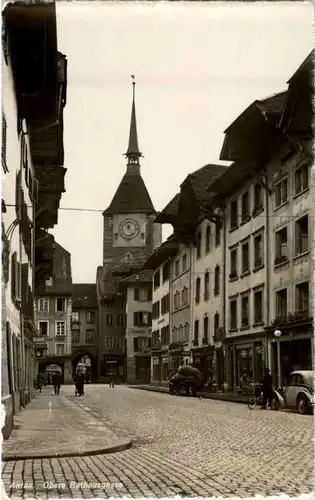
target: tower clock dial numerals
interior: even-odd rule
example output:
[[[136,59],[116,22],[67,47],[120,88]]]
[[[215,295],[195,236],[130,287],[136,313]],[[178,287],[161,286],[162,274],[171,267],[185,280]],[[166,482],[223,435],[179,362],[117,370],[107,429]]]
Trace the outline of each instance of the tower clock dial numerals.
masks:
[[[136,220],[130,219],[126,219],[128,220],[125,220],[120,224],[119,231],[122,237],[129,240],[134,238],[138,235],[139,231],[139,225]]]

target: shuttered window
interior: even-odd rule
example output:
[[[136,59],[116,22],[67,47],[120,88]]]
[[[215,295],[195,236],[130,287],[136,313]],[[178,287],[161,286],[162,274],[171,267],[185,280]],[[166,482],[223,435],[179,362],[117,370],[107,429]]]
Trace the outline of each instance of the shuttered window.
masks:
[[[5,173],[9,172],[7,165],[7,123],[6,118],[3,112],[2,113],[2,137],[1,146],[2,162],[2,166]]]

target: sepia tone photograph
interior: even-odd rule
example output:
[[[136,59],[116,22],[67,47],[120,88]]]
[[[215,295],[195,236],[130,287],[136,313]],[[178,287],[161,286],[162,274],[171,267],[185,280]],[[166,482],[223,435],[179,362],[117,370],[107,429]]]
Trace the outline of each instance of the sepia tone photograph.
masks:
[[[170,2],[91,0],[9,0],[2,4],[1,104],[2,108],[1,247],[1,426],[2,430],[1,497],[10,499],[165,498],[193,498],[312,497],[314,481],[314,443],[315,177],[313,146],[313,10],[311,2]]]

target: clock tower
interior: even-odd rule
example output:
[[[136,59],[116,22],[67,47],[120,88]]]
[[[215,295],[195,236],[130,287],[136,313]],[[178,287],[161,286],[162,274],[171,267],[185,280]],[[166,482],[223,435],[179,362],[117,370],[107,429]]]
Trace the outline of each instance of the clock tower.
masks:
[[[127,169],[108,208],[103,212],[104,222],[103,255],[103,266],[113,268],[119,267],[129,260],[132,268],[140,267],[146,259],[161,243],[161,224],[154,224],[156,213],[141,174],[140,159],[142,155],[139,149],[138,142],[135,103],[135,84],[133,80],[133,94],[129,140],[128,148],[125,155],[127,159]]]

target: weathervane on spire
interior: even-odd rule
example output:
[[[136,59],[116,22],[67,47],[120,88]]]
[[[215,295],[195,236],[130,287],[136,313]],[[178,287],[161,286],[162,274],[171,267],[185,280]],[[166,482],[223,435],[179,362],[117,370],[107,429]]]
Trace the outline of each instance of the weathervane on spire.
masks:
[[[131,76],[133,88],[133,100],[135,96],[135,86],[136,84],[135,79],[135,75],[132,74]]]
[[[139,150],[138,144],[137,129],[136,121],[135,100],[135,86],[136,84],[135,79],[135,75],[131,73],[131,77],[133,88],[133,92],[132,109],[131,116],[130,129],[128,149],[126,155],[128,159],[128,164],[139,164],[139,158],[143,156]]]

